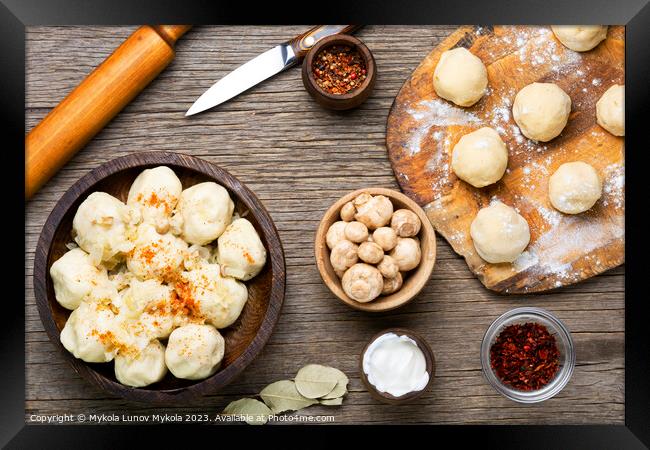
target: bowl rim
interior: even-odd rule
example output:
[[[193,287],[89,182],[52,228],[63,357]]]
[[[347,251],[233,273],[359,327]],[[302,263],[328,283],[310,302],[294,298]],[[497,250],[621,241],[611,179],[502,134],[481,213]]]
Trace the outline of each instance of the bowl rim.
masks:
[[[570,331],[563,322],[549,311],[536,307],[518,307],[505,312],[495,319],[487,329],[482,339],[480,351],[481,366],[484,377],[497,392],[509,399],[519,403],[529,404],[541,402],[553,397],[563,390],[570,380],[574,372],[576,360],[574,343]],[[490,349],[493,341],[504,326],[511,324],[523,317],[527,317],[526,321],[538,322],[549,328],[549,332],[559,338],[561,342],[558,346],[564,349],[561,359],[561,366],[553,380],[542,388],[534,391],[522,391],[514,389],[502,383],[491,367],[490,360]]]
[[[416,399],[423,395],[431,386],[435,377],[436,367],[435,355],[431,347],[422,335],[410,329],[401,327],[392,327],[383,330],[373,335],[363,348],[359,357],[359,371],[362,382],[371,395],[384,403],[393,404],[398,404],[407,403]],[[406,336],[414,340],[424,355],[426,363],[426,369],[429,375],[429,379],[424,388],[418,391],[412,391],[397,397],[385,392],[380,391],[373,385],[369,381],[363,367],[363,359],[370,345],[380,337],[389,333],[393,333],[399,336]]]
[[[314,247],[315,257],[319,273],[324,283],[333,294],[341,301],[354,309],[370,312],[382,312],[394,310],[413,301],[426,285],[430,278],[434,268],[437,254],[437,247],[435,230],[421,207],[406,195],[393,189],[376,187],[358,189],[348,193],[341,197],[327,209],[320,220],[316,234]],[[329,258],[319,257],[324,252],[330,253],[325,240],[327,231],[324,225],[326,219],[339,211],[343,205],[362,193],[368,193],[372,195],[382,195],[399,201],[407,206],[412,211],[417,214],[422,223],[421,234],[425,228],[430,236],[429,240],[431,247],[429,258],[425,259],[424,252],[420,264],[424,271],[420,273],[417,283],[413,285],[409,296],[404,291],[400,290],[394,293],[366,303],[358,302],[348,297],[342,289],[340,280],[336,277],[330,277],[327,269],[332,267]],[[385,300],[401,296],[405,297],[393,305]],[[409,277],[413,277],[416,273],[412,273]]]
[[[267,342],[278,320],[286,292],[286,277],[284,252],[278,232],[268,212],[254,193],[243,183],[224,169],[204,159],[185,154],[162,151],[149,151],[130,154],[107,161],[89,172],[73,184],[58,201],[49,215],[43,227],[38,241],[34,258],[33,283],[36,303],[41,321],[50,340],[78,374],[93,384],[108,392],[130,400],[152,403],[189,400],[204,394],[215,392],[229,383],[243,371],[259,354]],[[251,212],[267,232],[265,236],[269,244],[268,254],[273,274],[267,310],[258,332],[245,350],[229,365],[208,378],[180,388],[154,390],[130,387],[109,379],[94,370],[91,364],[76,358],[64,348],[60,341],[60,332],[53,318],[47,293],[47,280],[49,276],[48,260],[54,237],[62,219],[74,203],[95,184],[108,177],[124,170],[152,165],[167,165],[180,167],[198,172],[213,179],[234,194]]]

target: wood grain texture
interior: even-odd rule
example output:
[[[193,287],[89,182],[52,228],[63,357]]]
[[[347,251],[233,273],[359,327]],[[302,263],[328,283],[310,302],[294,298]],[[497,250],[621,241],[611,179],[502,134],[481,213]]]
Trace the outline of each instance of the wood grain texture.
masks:
[[[624,266],[550,293],[502,297],[486,290],[444,240],[438,239],[436,267],[428,284],[415,301],[395,311],[377,315],[354,310],[338,301],[321,281],[313,256],[314,233],[323,214],[335,200],[353,189],[376,186],[398,189],[386,152],[385,141],[386,118],[392,102],[403,83],[431,50],[457,28],[453,26],[367,26],[356,33],[374,53],[378,69],[377,83],[371,97],[356,110],[338,114],[319,107],[304,90],[298,69],[288,70],[210,112],[185,120],[182,114],[209,85],[248,59],[310,28],[310,25],[274,27],[196,27],[177,43],[177,56],[168,68],[79,153],[26,205],[26,238],[26,421],[32,414],[79,413],[133,414],[219,412],[232,400],[257,393],[268,383],[292,376],[306,363],[323,363],[342,369],[350,378],[350,393],[341,407],[313,406],[299,414],[334,414],[335,423],[535,424],[624,423]],[[200,156],[228,170],[256,193],[274,220],[283,243],[287,266],[287,293],[280,320],[262,353],[236,380],[219,393],[182,406],[152,406],[107,395],[77,375],[50,342],[38,316],[32,289],[33,255],[42,226],[57,200],[74,182],[101,163],[119,156],[147,150],[167,150]],[[569,327],[576,343],[577,365],[573,378],[558,396],[537,406],[518,405],[498,395],[481,375],[479,352],[482,337],[489,324],[501,313],[524,304],[549,309]],[[31,27],[27,29],[26,129],[30,129],[137,27]],[[423,335],[436,355],[436,377],[429,391],[413,403],[397,406],[380,404],[363,387],[357,370],[359,353],[373,335],[388,327],[406,327]]]
[[[624,138],[613,136],[596,123],[595,103],[612,84],[624,84],[624,27],[609,27],[608,38],[592,51],[579,53],[566,48],[557,41],[549,27],[506,26],[486,27],[460,27],[428,55],[405,83],[392,106],[387,125],[387,148],[401,188],[423,206],[434,226],[466,261],[470,268],[487,288],[503,293],[539,292],[578,282],[622,264],[624,260]],[[485,261],[475,251],[469,231],[471,223],[479,210],[495,199],[516,208],[529,223],[531,239],[526,251],[515,263],[490,264]],[[531,141],[521,134],[511,114],[514,97],[523,87],[534,82],[555,83],[571,96],[572,109],[567,126],[557,138],[545,143]],[[459,179],[451,169],[451,151],[462,136],[486,125],[498,131],[509,150],[508,168],[502,179],[492,185],[478,189]],[[482,59],[487,69],[489,82],[488,93],[472,107],[461,108],[438,97],[433,89],[432,74],[443,51],[463,46]],[[561,164],[572,161],[583,161],[593,166],[603,179],[604,196],[590,211],[577,215],[566,215],[555,210],[548,199],[548,178]]]
[[[34,292],[40,318],[52,343],[79,374],[105,391],[129,399],[144,402],[179,402],[208,393],[214,393],[234,379],[260,352],[270,336],[280,314],[285,292],[285,264],[283,250],[277,230],[267,212],[253,193],[228,172],[204,160],[188,155],[165,152],[141,152],[114,159],[93,170],[73,185],[57,203],[44,226],[35,252],[34,275]],[[235,212],[250,221],[257,231],[267,252],[267,262],[258,275],[245,283],[248,291],[248,299],[237,321],[225,329],[219,330],[225,341],[225,354],[217,372],[204,380],[195,381],[176,378],[170,372],[159,382],[144,388],[131,388],[118,382],[115,376],[113,363],[89,364],[72,356],[60,343],[60,333],[72,312],[56,302],[52,280],[49,275],[52,264],[68,251],[67,244],[72,242],[72,221],[80,204],[93,192],[107,192],[125,203],[133,181],[144,169],[158,166],[170,167],[179,178],[185,190],[198,183],[215,182],[227,189],[235,204]]]

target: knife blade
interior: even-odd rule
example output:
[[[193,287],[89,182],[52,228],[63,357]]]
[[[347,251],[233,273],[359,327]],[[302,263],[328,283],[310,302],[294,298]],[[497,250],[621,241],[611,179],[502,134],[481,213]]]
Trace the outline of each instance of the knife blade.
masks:
[[[316,43],[322,39],[333,34],[350,33],[360,27],[356,25],[322,25],[313,28],[306,32],[263,53],[234,70],[213,85],[198,98],[185,114],[185,116],[191,116],[214,107],[234,97],[265,80],[299,63]]]

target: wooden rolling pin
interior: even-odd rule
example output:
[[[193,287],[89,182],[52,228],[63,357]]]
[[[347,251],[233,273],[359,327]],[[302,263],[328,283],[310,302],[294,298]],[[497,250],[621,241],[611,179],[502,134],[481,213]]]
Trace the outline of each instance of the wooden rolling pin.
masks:
[[[27,135],[25,147],[26,167],[26,176],[25,195],[27,200],[60,169],[72,156],[84,146],[125,106],[171,62],[175,54],[173,47],[177,40],[190,29],[191,25],[159,25],[157,26],[143,26],[138,29],[100,65],[91,73]]]

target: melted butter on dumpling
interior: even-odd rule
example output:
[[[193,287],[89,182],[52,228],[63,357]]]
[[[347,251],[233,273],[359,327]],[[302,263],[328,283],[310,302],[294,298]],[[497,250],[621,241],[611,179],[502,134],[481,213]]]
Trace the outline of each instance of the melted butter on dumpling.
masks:
[[[127,256],[126,261],[128,269],[141,280],[154,279],[163,281],[174,279],[183,262],[188,246],[183,240],[169,233],[159,234],[151,224],[143,223],[138,228],[135,246]]]
[[[243,218],[239,218],[230,224],[219,238],[217,246],[217,261],[221,265],[224,274],[230,276],[246,281],[257,275],[263,267],[266,261],[266,251],[260,238],[252,224],[247,220]]]
[[[164,233],[168,231],[169,227],[169,220],[182,192],[182,186],[180,180],[172,170],[165,166],[160,166],[151,169],[147,169],[140,173],[131,186],[128,194],[127,205],[139,208],[144,221],[153,224],[156,228],[158,232]]]

